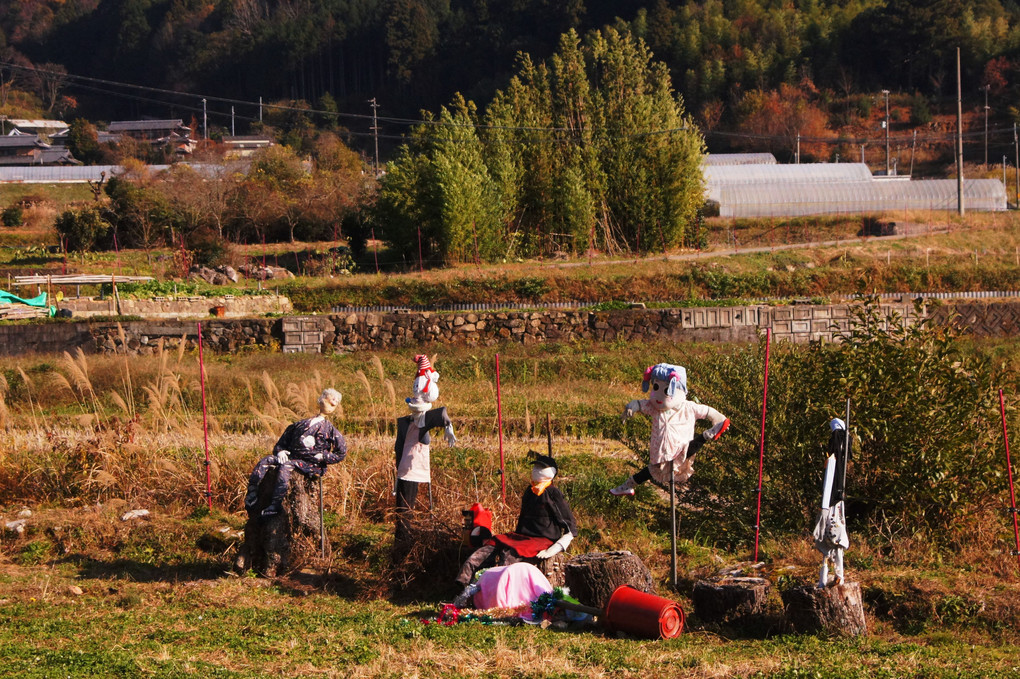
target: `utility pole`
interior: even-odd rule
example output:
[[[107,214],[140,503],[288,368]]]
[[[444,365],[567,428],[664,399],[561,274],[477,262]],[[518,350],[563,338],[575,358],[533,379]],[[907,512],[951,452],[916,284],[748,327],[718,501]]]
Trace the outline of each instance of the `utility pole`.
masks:
[[[913,132],[913,138],[911,150],[910,170],[909,175],[912,179],[912,174],[914,163],[914,156],[916,148],[916,141],[917,131],[916,128]]]
[[[987,171],[988,163],[988,121],[989,113],[988,96],[990,85],[986,85],[982,88],[985,94],[984,117],[984,167]]]
[[[885,153],[886,157],[886,176],[889,176],[890,172],[890,150],[889,127],[889,97],[890,91],[883,88],[882,93],[885,97],[885,120],[884,124],[885,130],[885,145],[886,149]]]
[[[861,163],[864,164],[865,162],[865,144],[861,144]]]
[[[800,133],[798,132],[796,139],[796,164],[800,164]]]
[[[259,96],[259,105],[258,109],[259,117],[259,122],[262,123],[263,121],[263,103],[262,96]]]
[[[377,179],[379,175],[379,158],[378,135],[377,112],[378,105],[375,97],[373,97],[369,102],[373,110],[373,123],[371,128],[373,132],[375,149],[374,164],[374,174]]]
[[[207,116],[207,101],[204,97],[202,100],[203,110],[203,136],[204,140],[208,141]]]
[[[1015,164],[1014,165],[1016,169],[1015,178],[1015,190],[1014,203],[1015,207],[1020,208],[1020,138],[1018,138],[1017,126],[1014,123]]]
[[[235,129],[235,109],[233,105],[231,107],[231,136],[236,136]]]
[[[965,212],[963,189],[963,151],[962,128],[962,93],[960,48],[958,47],[956,51],[957,81],[957,178],[958,200],[958,215],[963,216]]]

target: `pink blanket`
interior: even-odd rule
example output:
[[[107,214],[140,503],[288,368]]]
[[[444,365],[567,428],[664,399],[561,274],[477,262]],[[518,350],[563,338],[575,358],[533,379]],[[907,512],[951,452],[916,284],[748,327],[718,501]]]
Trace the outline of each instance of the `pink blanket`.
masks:
[[[482,573],[478,581],[480,591],[474,595],[473,603],[476,609],[483,610],[493,608],[514,608],[531,603],[543,593],[552,592],[553,588],[542,572],[534,565],[522,562],[506,566],[490,568]]]

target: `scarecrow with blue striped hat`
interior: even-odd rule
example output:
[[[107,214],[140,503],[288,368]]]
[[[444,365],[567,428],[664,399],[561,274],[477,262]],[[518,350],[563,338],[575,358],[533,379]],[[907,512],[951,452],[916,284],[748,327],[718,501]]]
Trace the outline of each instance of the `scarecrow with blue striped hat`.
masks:
[[[649,394],[649,398],[632,400],[624,407],[623,418],[624,422],[639,411],[652,419],[652,427],[649,451],[650,455],[649,465],[610,491],[614,496],[633,496],[638,485],[653,479],[660,484],[668,485],[671,467],[676,484],[684,483],[693,473],[693,456],[706,441],[716,441],[729,426],[730,420],[714,408],[687,400],[687,375],[685,367],[664,363],[649,366],[645,371],[642,384],[642,391]],[[695,435],[696,420],[709,419],[713,425],[700,435]]]

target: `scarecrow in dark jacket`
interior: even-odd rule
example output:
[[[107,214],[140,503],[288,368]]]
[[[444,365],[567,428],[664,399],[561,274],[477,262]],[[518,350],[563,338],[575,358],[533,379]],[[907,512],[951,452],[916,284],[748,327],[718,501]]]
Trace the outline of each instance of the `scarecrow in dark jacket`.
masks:
[[[531,476],[531,486],[524,492],[520,513],[515,531],[507,534],[495,535],[467,558],[456,579],[457,583],[466,586],[470,584],[478,570],[497,565],[507,565],[522,561],[533,562],[549,558],[567,549],[578,531],[576,522],[568,503],[562,492],[551,483],[559,470],[553,457],[529,451],[534,458]]]
[[[337,390],[330,388],[323,391],[318,401],[320,411],[317,416],[299,421],[288,426],[273,449],[273,453],[261,459],[250,476],[245,501],[245,507],[250,517],[260,516],[266,518],[280,513],[291,475],[294,469],[309,477],[315,478],[325,473],[326,466],[343,461],[346,457],[347,445],[344,437],[327,418],[340,404],[342,396]],[[275,465],[278,472],[270,504],[260,511],[258,507],[258,489],[261,482]]]
[[[451,420],[445,407],[435,409],[431,407],[439,395],[438,384],[439,374],[433,369],[426,355],[416,355],[415,360],[418,367],[418,372],[412,384],[412,397],[405,400],[412,414],[397,418],[397,435],[394,448],[396,467],[396,505],[397,515],[396,540],[401,541],[409,537],[409,528],[407,524],[407,513],[415,508],[420,485],[431,482],[430,454],[431,450],[431,429],[443,428],[445,438],[450,446],[456,445],[456,438]]]

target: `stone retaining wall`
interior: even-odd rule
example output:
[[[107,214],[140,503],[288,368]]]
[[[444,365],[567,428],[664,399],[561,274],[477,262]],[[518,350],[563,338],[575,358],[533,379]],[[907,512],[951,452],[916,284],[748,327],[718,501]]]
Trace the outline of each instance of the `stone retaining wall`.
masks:
[[[665,339],[676,341],[735,342],[754,341],[759,333],[771,328],[774,341],[832,340],[835,327],[845,332],[851,325],[848,305],[797,305],[780,307],[754,306],[719,308],[637,309],[606,311],[487,312],[471,313],[356,313],[275,318],[211,319],[202,321],[204,345],[211,351],[232,352],[246,349],[297,352],[341,353],[418,346],[436,343],[457,343],[472,346],[488,346],[507,341],[534,344],[549,341],[589,340],[594,341]],[[183,341],[190,349],[197,345],[197,321],[156,320],[128,322],[82,322],[0,325],[0,355],[71,351],[79,347],[86,352],[152,353],[161,337],[173,348]],[[979,336],[1020,334],[1020,302],[937,306],[930,314],[937,324],[955,322],[973,330]],[[913,321],[917,319],[912,304],[882,304],[882,309]]]
[[[206,318],[213,314],[216,307],[223,307],[223,318],[241,318],[268,313],[289,313],[294,310],[288,297],[279,295],[228,296],[213,297],[194,296],[186,297],[158,297],[143,299],[120,298],[119,303],[112,295],[103,299],[93,298],[75,298],[61,300],[58,308],[70,310],[73,318],[86,318],[98,316],[134,315],[146,318],[172,319],[187,318]]]

